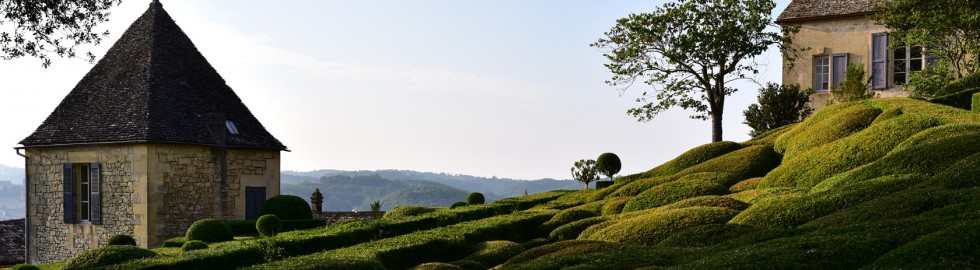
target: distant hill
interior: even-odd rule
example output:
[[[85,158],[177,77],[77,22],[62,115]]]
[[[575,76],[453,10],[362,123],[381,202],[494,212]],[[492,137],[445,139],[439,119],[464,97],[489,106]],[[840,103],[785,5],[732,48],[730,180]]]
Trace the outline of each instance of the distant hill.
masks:
[[[0,220],[6,220],[24,218],[25,216],[25,205],[24,186],[11,183],[12,182],[0,180]]]
[[[327,177],[339,175],[352,176],[362,176],[377,175],[383,179],[414,181],[426,181],[444,184],[465,191],[484,193],[489,198],[505,198],[524,195],[525,191],[529,194],[561,189],[572,190],[583,189],[578,181],[568,180],[542,179],[536,180],[524,180],[493,177],[489,178],[458,174],[423,172],[404,170],[351,171],[333,170],[317,170],[308,172],[283,171],[281,178],[283,184],[291,183],[314,182],[321,177]]]
[[[319,188],[324,197],[324,211],[366,211],[370,209],[369,204],[377,199],[383,203],[383,210],[387,210],[399,205],[448,206],[457,201],[463,201],[469,192],[438,183],[418,180],[396,180],[386,179],[376,174],[360,176],[335,175],[322,177],[319,181],[294,183],[283,181],[281,185],[281,193],[301,197],[308,201],[313,191]]]
[[[0,181],[6,181],[10,182],[14,184],[23,185],[24,173],[25,173],[23,168],[13,167],[0,164]]]

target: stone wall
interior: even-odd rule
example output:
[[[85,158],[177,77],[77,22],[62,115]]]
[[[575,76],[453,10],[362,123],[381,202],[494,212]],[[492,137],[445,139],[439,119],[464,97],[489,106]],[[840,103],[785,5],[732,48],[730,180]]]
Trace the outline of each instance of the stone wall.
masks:
[[[843,18],[809,21],[801,23],[801,31],[794,36],[794,43],[802,48],[810,48],[810,50],[802,52],[797,58],[792,69],[788,69],[788,65],[784,64],[783,77],[783,84],[798,84],[803,88],[813,88],[814,74],[814,59],[819,56],[828,56],[832,54],[847,53],[849,64],[859,64],[865,67],[866,76],[870,77],[871,72],[870,67],[871,38],[874,33],[888,32],[885,27],[875,24],[871,19],[863,17],[852,17],[850,18]],[[908,92],[904,91],[899,87],[888,81],[889,88],[882,91],[874,91],[881,97],[901,97],[908,96]],[[816,93],[811,96],[810,105],[816,109],[824,107],[831,98],[831,94],[825,91]],[[892,61],[887,61],[888,64],[886,70],[892,70]]]
[[[133,234],[136,227],[145,226],[146,215],[139,208],[145,208],[145,203],[136,190],[139,182],[145,182],[145,174],[136,169],[136,163],[146,158],[144,149],[135,145],[41,148],[33,148],[25,150],[28,157],[28,194],[31,205],[28,206],[28,231],[30,235],[28,261],[36,263],[66,259],[86,250],[104,245],[111,234]],[[92,163],[101,162],[101,195],[102,225],[82,224],[65,224],[63,204],[63,163]],[[141,246],[146,246],[146,237],[135,236]]]

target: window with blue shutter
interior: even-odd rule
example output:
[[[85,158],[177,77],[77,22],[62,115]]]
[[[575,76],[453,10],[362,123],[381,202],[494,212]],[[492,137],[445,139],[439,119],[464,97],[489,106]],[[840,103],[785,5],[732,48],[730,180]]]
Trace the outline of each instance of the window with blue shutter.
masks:
[[[73,164],[69,163],[65,163],[63,167],[63,202],[64,224],[71,224],[75,223],[74,210],[74,197]]]
[[[63,197],[64,223],[69,224],[85,223],[102,224],[101,205],[101,167],[99,163],[65,163],[63,166]]]
[[[101,172],[100,163],[91,163],[89,171],[90,174],[89,179],[89,188],[90,192],[89,201],[90,212],[89,221],[93,224],[102,224],[101,220],[101,205],[100,182],[100,178]]]
[[[871,71],[871,80],[873,89],[883,89],[887,88],[887,48],[888,38],[886,33],[876,33],[872,34]]]
[[[848,65],[849,58],[847,53],[843,53],[841,54],[833,54],[831,57],[831,64],[832,68],[831,73],[831,85],[835,91],[839,91],[839,83],[845,79],[846,72]]]

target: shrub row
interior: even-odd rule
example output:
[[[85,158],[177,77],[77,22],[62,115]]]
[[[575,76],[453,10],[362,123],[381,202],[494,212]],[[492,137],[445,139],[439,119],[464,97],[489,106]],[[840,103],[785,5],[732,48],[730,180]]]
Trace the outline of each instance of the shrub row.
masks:
[[[249,269],[341,269],[355,265],[368,268],[403,269],[427,262],[450,261],[466,256],[476,243],[492,240],[520,240],[530,238],[535,228],[555,215],[557,211],[524,211],[422,231],[409,234],[391,237],[343,248],[326,251],[310,255],[294,257],[252,267]]]
[[[588,239],[593,240],[631,243],[645,245],[653,245],[659,243],[674,233],[690,227],[709,224],[722,224],[727,222],[738,213],[738,211],[726,208],[714,207],[690,207],[663,211],[623,220],[604,228],[589,236]]]
[[[617,181],[628,182],[640,179],[661,176],[670,176],[690,167],[723,155],[739,149],[742,147],[740,144],[728,141],[720,141],[699,146],[687,151],[676,158],[652,169],[646,172],[618,178]]]
[[[223,220],[222,222],[230,226],[235,236],[258,236],[259,234],[256,228],[256,220]],[[308,220],[281,220],[282,224],[282,232],[287,232],[297,230],[302,230],[316,228],[326,226],[326,220],[310,219]]]

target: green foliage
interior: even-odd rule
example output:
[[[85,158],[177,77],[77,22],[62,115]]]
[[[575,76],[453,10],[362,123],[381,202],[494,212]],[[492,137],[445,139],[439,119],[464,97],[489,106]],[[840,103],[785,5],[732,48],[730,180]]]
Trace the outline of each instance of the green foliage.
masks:
[[[108,32],[103,32],[96,29],[98,25],[109,20],[109,9],[120,4],[122,0],[82,0],[80,1],[64,1],[50,2],[43,5],[31,5],[18,2],[0,2],[0,12],[3,16],[0,25],[7,21],[10,27],[6,27],[0,33],[3,37],[0,41],[0,45],[3,49],[0,55],[0,59],[7,60],[28,56],[41,60],[41,66],[47,68],[51,63],[50,55],[55,54],[61,57],[82,57],[77,50],[83,44],[99,45],[103,37],[108,36]],[[96,57],[90,52],[86,52],[83,58],[92,63]]]
[[[563,241],[529,250],[515,257],[499,267],[503,269],[623,269],[658,268],[655,266],[667,266],[676,264],[684,257],[677,249],[595,241],[572,240],[574,241]]]
[[[976,72],[980,67],[975,56],[980,54],[980,19],[975,16],[980,10],[980,4],[972,1],[942,0],[919,1],[915,0],[891,0],[881,2],[873,16],[877,24],[883,25],[890,30],[889,38],[894,40],[894,46],[922,46],[928,48],[930,54],[938,56],[942,62],[948,63],[955,76],[960,78],[964,74]]]
[[[282,222],[277,216],[270,214],[259,216],[255,226],[260,236],[267,237],[275,236],[282,231]]]
[[[191,240],[186,242],[181,246],[180,251],[184,252],[203,249],[207,249],[209,246],[208,244],[202,241],[196,240]]]
[[[599,174],[607,176],[612,181],[614,175],[620,171],[622,166],[620,158],[616,154],[607,152],[602,154],[597,158],[596,163],[596,169]]]
[[[166,239],[163,244],[163,247],[175,247],[179,248],[188,240],[184,237],[173,237],[175,238]]]
[[[523,243],[521,243],[521,245],[525,250],[528,249],[537,247],[543,245],[548,244],[551,242],[547,239],[543,238],[534,238],[536,239],[529,240]]]
[[[980,113],[980,92],[979,92],[972,94],[972,111],[978,113]]]
[[[583,231],[592,226],[609,220],[609,218],[600,216],[598,217],[586,218],[571,222],[561,225],[550,232],[548,239],[552,241],[564,241],[577,239]]]
[[[306,201],[299,197],[291,195],[277,195],[266,200],[259,209],[259,214],[262,215],[273,214],[283,220],[307,220],[312,219],[312,210],[310,206]]]
[[[612,215],[621,213],[626,204],[633,198],[631,197],[614,197],[616,198],[607,199],[603,205],[600,212],[601,215]]]
[[[42,269],[37,266],[29,264],[17,264],[10,268],[10,270],[40,270]]]
[[[709,224],[720,224],[725,223],[739,212],[738,211],[726,208],[712,207],[689,207],[678,209],[661,211],[624,220],[607,227],[591,235],[588,239],[649,245],[658,244],[672,234],[691,227]]]
[[[950,70],[947,61],[940,61],[937,65],[931,67],[932,72],[914,72],[909,78],[908,84],[904,85],[903,89],[910,92],[912,98],[929,99],[956,93],[946,91],[955,89],[947,87],[955,78],[954,72]]]
[[[486,266],[481,263],[475,261],[469,260],[459,260],[451,262],[448,263],[459,267],[466,270],[484,270],[488,269]]]
[[[731,152],[740,149],[742,146],[738,143],[726,141],[716,142],[703,145],[690,149],[674,159],[643,173],[626,176],[618,179],[617,184],[620,182],[630,182],[635,180],[660,176],[670,176],[690,167],[714,158]]]
[[[460,207],[464,207],[469,205],[468,203],[460,201],[460,202],[453,203],[450,207],[450,209],[454,209]]]
[[[517,255],[525,251],[522,245],[509,241],[487,241],[476,244],[476,251],[466,256],[463,260],[469,260],[476,261],[487,267],[492,267],[505,262],[512,257]]]
[[[114,234],[116,235],[112,235],[108,238],[107,245],[124,245],[137,246],[136,240],[131,236],[122,234]]]
[[[682,175],[691,176],[697,173],[712,173],[714,174],[709,181],[713,181],[725,186],[726,188],[744,179],[763,176],[779,165],[781,160],[780,155],[774,151],[772,145],[754,145],[721,156],[704,162],[686,169],[677,174]],[[703,174],[707,176],[712,174]]]
[[[408,269],[415,270],[463,270],[464,268],[453,264],[437,262],[432,262],[428,263],[424,263],[414,267]]]
[[[596,181],[595,184],[596,189],[603,189],[613,185],[614,183],[614,181]]]
[[[472,192],[467,195],[466,199],[466,203],[469,205],[475,205],[484,204],[485,202],[485,198],[483,194],[478,192]]]
[[[764,52],[772,45],[780,45],[788,51],[793,51],[789,34],[798,31],[799,27],[783,27],[783,33],[765,31],[773,22],[770,14],[775,5],[773,1],[759,0],[733,0],[721,5],[711,0],[691,0],[677,3],[667,3],[650,13],[632,14],[628,17],[618,20],[616,25],[591,46],[607,50],[604,56],[611,62],[605,65],[614,76],[607,83],[613,86],[627,87],[640,79],[658,89],[655,93],[644,93],[636,100],[641,103],[640,107],[630,109],[628,113],[642,121],[648,121],[661,112],[676,106],[696,111],[692,118],[713,120],[712,142],[722,141],[721,118],[725,97],[734,93],[737,89],[726,86],[729,81],[743,79],[758,72],[758,66],[750,60]]]
[[[570,170],[572,175],[574,179],[584,184],[586,189],[588,189],[588,184],[595,180],[597,180],[599,171],[598,172],[596,161],[589,159],[583,159],[575,162]]]
[[[757,188],[758,184],[765,178],[762,177],[755,177],[753,178],[745,179],[731,186],[729,189],[732,192],[740,192]]]
[[[974,269],[980,267],[980,258],[977,253],[980,248],[980,219],[961,223],[946,229],[921,237],[882,256],[870,266],[875,269]]]
[[[671,235],[662,241],[661,244],[666,246],[685,247],[706,247],[715,245],[749,233],[755,232],[761,229],[755,227],[733,224],[706,224],[685,229]]]
[[[220,242],[233,240],[234,235],[230,227],[222,221],[214,219],[208,218],[196,221],[190,226],[186,232],[185,237],[188,240],[198,240],[206,242]]]
[[[556,215],[550,220],[544,223],[538,227],[538,231],[544,235],[548,235],[556,228],[562,225],[575,221],[587,218],[595,217],[599,215],[595,211],[591,211],[573,208],[565,210]]]
[[[776,139],[774,147],[776,151],[783,154],[783,161],[789,161],[798,155],[817,147],[844,138],[869,126],[884,110],[859,103],[851,103],[828,107],[819,111],[812,117],[797,125],[793,129]]]
[[[401,218],[417,216],[424,214],[433,212],[437,210],[437,208],[417,206],[400,206],[388,211],[384,214],[384,218],[388,219],[393,218]]]
[[[659,210],[668,210],[685,208],[690,207],[705,206],[726,208],[739,211],[745,210],[750,205],[746,203],[729,197],[710,195],[708,196],[702,196],[686,199],[660,207]]]
[[[870,89],[866,79],[864,66],[860,64],[848,64],[846,71],[845,79],[839,83],[839,86],[835,86],[834,91],[831,91],[833,97],[836,102],[843,103],[875,98],[876,94],[868,90]]]
[[[77,269],[82,270],[94,269],[133,260],[158,256],[159,255],[152,251],[134,246],[123,245],[117,246],[107,246],[86,251],[73,258],[68,260],[62,269],[69,270],[73,270]]]
[[[375,200],[369,205],[371,211],[376,217],[377,218],[381,211],[383,204],[380,200]]]
[[[813,109],[808,105],[809,97],[812,93],[812,89],[801,90],[798,84],[785,85],[785,86],[773,83],[769,83],[764,87],[759,89],[759,95],[757,96],[758,104],[752,104],[743,113],[745,120],[744,124],[748,125],[752,129],[748,135],[756,137],[776,128],[799,122],[808,117],[813,113]]]
[[[727,187],[719,183],[700,180],[681,180],[679,181],[662,184],[654,187],[640,194],[634,198],[624,206],[623,212],[628,212],[652,208],[669,204],[684,199],[708,195],[722,195],[728,192]]]

